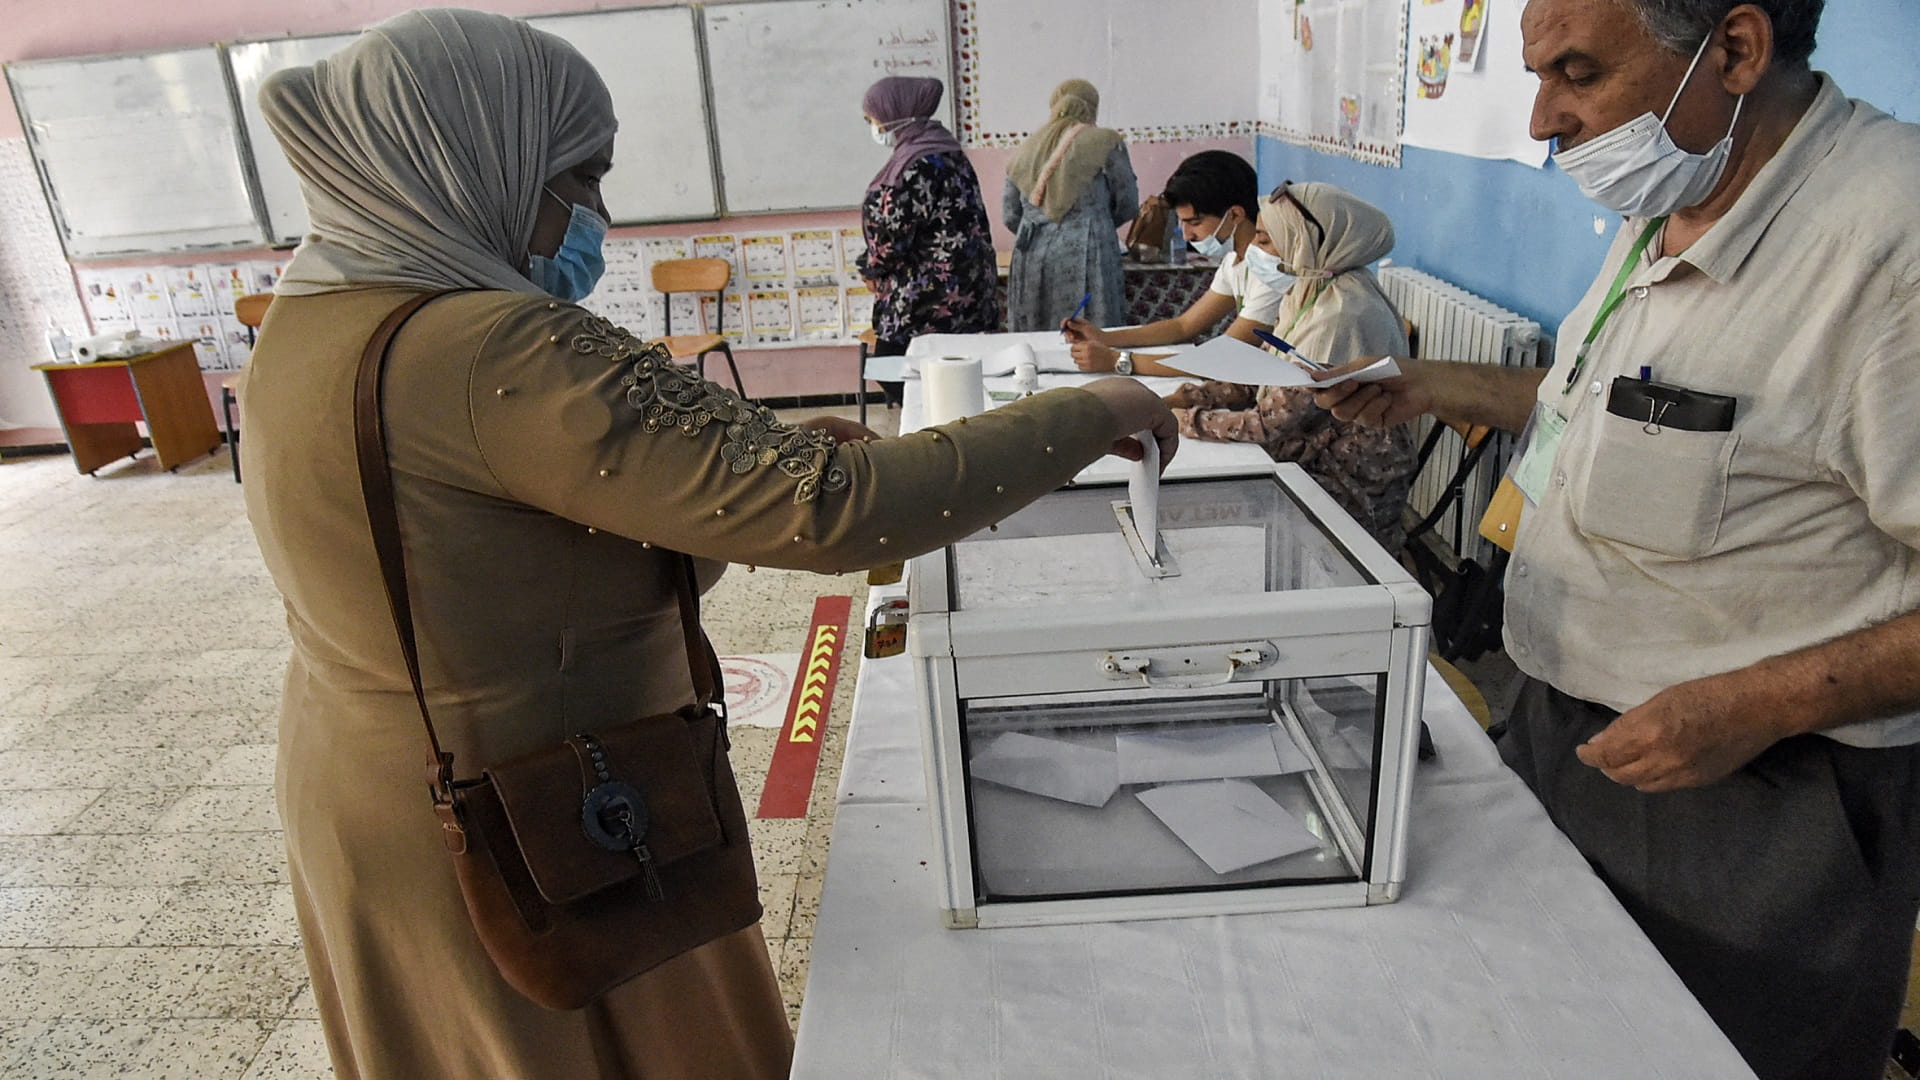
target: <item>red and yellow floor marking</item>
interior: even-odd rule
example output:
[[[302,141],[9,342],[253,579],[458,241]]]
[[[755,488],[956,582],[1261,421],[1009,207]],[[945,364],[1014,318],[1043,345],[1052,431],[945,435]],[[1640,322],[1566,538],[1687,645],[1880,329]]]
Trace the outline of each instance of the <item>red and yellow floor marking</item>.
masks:
[[[817,599],[780,739],[775,747],[756,817],[760,818],[800,818],[806,815],[848,629],[851,601],[849,596],[824,596]]]

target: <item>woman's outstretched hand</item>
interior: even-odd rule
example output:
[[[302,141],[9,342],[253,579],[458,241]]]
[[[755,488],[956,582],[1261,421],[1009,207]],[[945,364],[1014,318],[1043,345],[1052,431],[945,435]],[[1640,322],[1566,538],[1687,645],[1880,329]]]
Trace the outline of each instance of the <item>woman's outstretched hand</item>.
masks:
[[[1145,449],[1133,435],[1140,432],[1150,432],[1160,449],[1160,468],[1163,473],[1175,455],[1179,440],[1178,424],[1166,403],[1155,393],[1133,379],[1119,377],[1099,380],[1082,387],[1107,405],[1115,420],[1115,441],[1109,452],[1128,460],[1143,460]]]

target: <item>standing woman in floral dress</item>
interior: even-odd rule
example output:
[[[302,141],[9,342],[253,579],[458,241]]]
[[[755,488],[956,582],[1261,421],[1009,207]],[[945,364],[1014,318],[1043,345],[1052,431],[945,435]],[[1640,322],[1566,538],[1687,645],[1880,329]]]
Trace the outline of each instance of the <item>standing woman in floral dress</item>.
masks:
[[[921,77],[885,77],[864,94],[863,110],[877,142],[892,148],[891,157],[870,183],[861,207],[865,246],[858,269],[874,291],[874,355],[902,355],[913,336],[930,333],[988,333],[1001,329],[1001,309],[990,226],[976,174],[953,134],[934,116],[944,89],[938,79]],[[898,383],[884,384],[890,401],[898,401]]]

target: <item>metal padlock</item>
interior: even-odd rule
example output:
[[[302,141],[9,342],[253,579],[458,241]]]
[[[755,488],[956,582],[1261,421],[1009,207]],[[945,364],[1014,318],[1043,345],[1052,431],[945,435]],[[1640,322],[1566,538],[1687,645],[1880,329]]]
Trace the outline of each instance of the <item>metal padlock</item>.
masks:
[[[900,655],[905,651],[909,610],[907,600],[902,597],[885,601],[870,614],[865,633],[863,655],[871,659]]]

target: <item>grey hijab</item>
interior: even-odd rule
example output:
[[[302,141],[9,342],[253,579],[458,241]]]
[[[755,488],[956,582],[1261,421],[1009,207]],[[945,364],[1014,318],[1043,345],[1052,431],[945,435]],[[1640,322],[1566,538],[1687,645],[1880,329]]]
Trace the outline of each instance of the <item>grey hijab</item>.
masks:
[[[544,181],[590,157],[611,140],[617,127],[609,90],[587,60],[569,43],[512,18],[467,10],[429,9],[406,13],[371,28],[339,52],[310,66],[286,69],[267,79],[260,92],[261,110],[300,179],[312,227],[277,286],[276,294],[303,295],[388,285],[432,289],[472,287],[539,293],[522,271]]]

